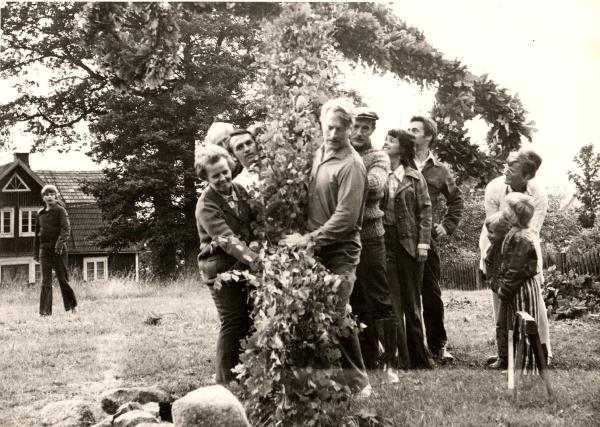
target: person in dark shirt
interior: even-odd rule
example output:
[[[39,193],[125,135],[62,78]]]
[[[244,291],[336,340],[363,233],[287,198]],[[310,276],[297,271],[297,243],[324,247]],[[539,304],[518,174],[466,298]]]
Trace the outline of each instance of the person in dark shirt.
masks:
[[[46,206],[38,212],[34,242],[34,259],[41,264],[42,284],[40,303],[40,315],[45,316],[52,314],[52,270],[54,269],[62,294],[65,310],[75,314],[77,310],[77,303],[74,292],[69,283],[67,267],[67,240],[70,234],[70,225],[67,212],[58,202],[58,192],[56,187],[52,185],[45,185],[40,192]]]
[[[440,239],[453,233],[458,226],[464,210],[462,192],[456,184],[450,170],[433,155],[432,150],[437,138],[437,125],[431,118],[422,116],[413,116],[409,125],[408,131],[415,136],[416,152],[413,164],[426,180],[432,205],[433,219],[431,234],[430,246],[424,268],[422,287],[423,316],[426,332],[427,344],[435,359],[443,364],[454,362],[454,357],[446,348],[448,339],[444,323],[444,307],[440,285],[441,266],[439,252]],[[441,196],[446,200],[446,208],[443,218],[439,218],[439,205]]]

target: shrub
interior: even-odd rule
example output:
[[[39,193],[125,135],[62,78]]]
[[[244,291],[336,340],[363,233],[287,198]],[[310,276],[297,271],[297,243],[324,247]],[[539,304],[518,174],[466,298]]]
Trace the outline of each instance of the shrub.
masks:
[[[247,341],[237,370],[249,416],[259,423],[279,425],[335,425],[340,416],[338,404],[348,397],[350,390],[335,380],[340,371],[338,367],[341,354],[338,348],[340,336],[347,336],[356,325],[353,319],[334,310],[338,300],[336,293],[342,279],[326,270],[312,255],[312,251],[270,247],[265,243],[261,252],[263,270],[259,276],[244,272],[232,273],[243,275],[255,290],[251,292],[255,330]]]
[[[549,315],[554,315],[554,318],[558,320],[566,318],[571,318],[578,317],[586,313],[600,311],[600,285],[599,278],[584,274],[578,274],[572,270],[567,273],[563,273],[556,269],[556,266],[552,266],[544,272],[544,283],[542,292],[548,311]]]

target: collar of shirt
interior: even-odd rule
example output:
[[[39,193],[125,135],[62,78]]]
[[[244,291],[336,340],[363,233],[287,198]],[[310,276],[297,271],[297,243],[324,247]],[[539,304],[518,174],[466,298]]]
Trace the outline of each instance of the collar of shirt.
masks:
[[[436,162],[436,159],[430,149],[427,157],[423,162],[419,162],[417,158],[415,156],[414,161],[416,166],[419,171],[422,171],[424,167],[430,159],[435,166]]]
[[[237,213],[238,211],[238,202],[239,200],[236,192],[234,186],[230,195],[225,195],[221,194],[221,197],[223,197],[230,207],[232,209]]]
[[[399,165],[393,172],[390,172],[390,177],[393,179],[389,179],[389,192],[390,198],[396,197],[395,196],[398,188],[400,184],[403,180],[405,175],[405,170],[403,165]]]
[[[320,164],[321,163],[333,158],[342,159],[346,157],[350,152],[352,148],[350,145],[344,146],[337,150],[333,151],[326,151],[326,143],[323,143],[319,149],[319,156],[318,160]]]

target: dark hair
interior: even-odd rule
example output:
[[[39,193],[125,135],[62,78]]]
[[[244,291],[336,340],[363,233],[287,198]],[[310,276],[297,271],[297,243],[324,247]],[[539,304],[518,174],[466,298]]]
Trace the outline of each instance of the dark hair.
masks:
[[[424,116],[416,115],[411,118],[410,122],[418,122],[422,123],[425,136],[432,136],[429,146],[431,149],[434,145],[437,137],[438,132],[437,125],[433,119]]]
[[[392,129],[388,131],[388,135],[398,139],[402,153],[401,164],[408,167],[415,157],[415,137],[409,132],[402,129]]]
[[[531,178],[535,177],[536,173],[540,166],[542,162],[542,158],[534,151],[530,149],[520,149],[517,155],[517,160],[521,165],[521,169],[523,174],[528,176]]]
[[[237,128],[232,131],[229,136],[231,139],[231,137],[241,135],[246,134],[250,135],[254,140],[254,136],[250,130],[241,128]]]

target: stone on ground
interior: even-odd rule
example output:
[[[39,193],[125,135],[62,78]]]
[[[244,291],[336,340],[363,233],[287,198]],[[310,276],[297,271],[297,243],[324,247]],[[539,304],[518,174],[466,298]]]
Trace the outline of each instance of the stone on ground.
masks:
[[[95,423],[95,419],[90,407],[91,404],[79,399],[73,399],[50,403],[43,408],[41,414],[42,422],[42,426],[55,427],[71,427],[90,426]]]
[[[129,388],[122,388],[112,389],[105,392],[100,397],[102,409],[109,414],[115,414],[118,410],[120,406],[129,402],[137,402],[141,404],[145,404],[151,402],[156,402],[171,401],[172,399],[170,394],[157,387],[133,387]]]
[[[148,403],[143,405],[141,409],[148,413],[152,414],[154,417],[158,418],[160,413],[160,410],[158,402],[150,402]]]
[[[148,424],[159,424],[159,421],[151,414],[147,412],[140,410],[133,410],[123,414],[116,418],[113,422],[113,427],[134,427],[138,426],[143,423]]]
[[[250,427],[243,406],[234,395],[221,385],[214,385],[195,390],[173,403],[172,412],[174,425],[178,427],[197,427],[202,426],[211,427],[215,426],[224,427]]]

